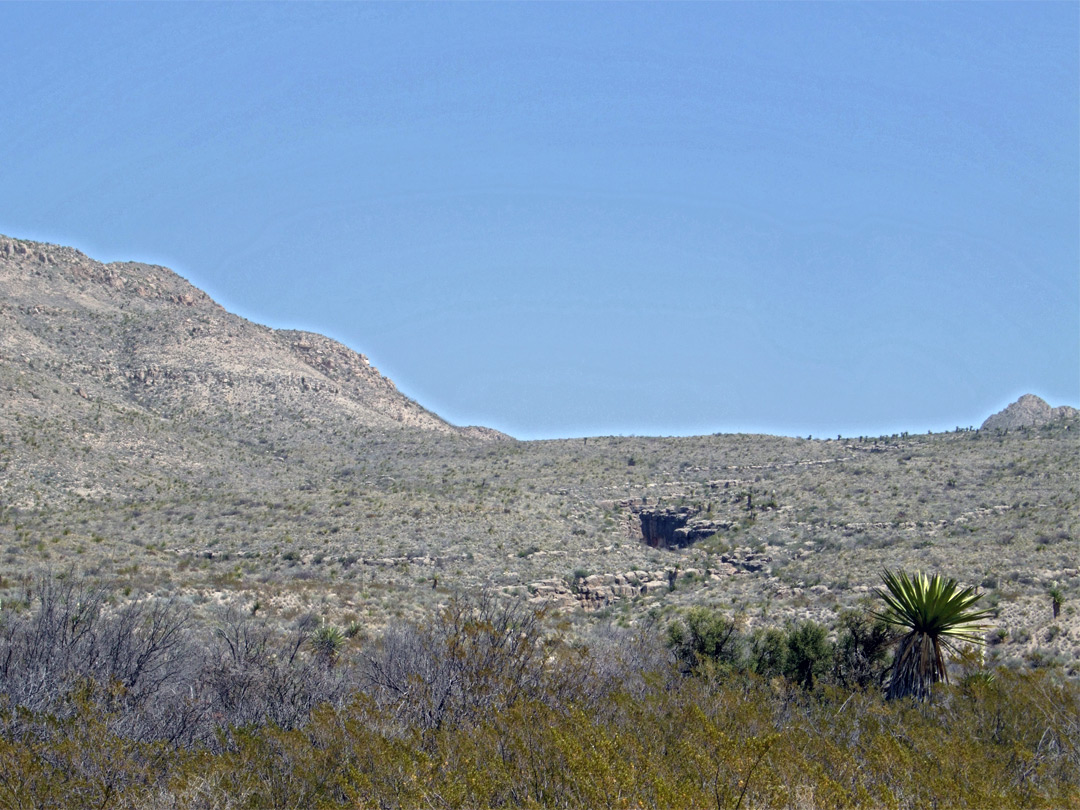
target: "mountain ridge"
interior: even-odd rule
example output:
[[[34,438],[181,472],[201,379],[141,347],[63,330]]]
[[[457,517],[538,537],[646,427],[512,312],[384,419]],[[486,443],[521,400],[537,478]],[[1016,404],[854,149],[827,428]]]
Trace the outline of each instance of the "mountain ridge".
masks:
[[[234,405],[243,400],[280,402],[281,410],[310,410],[312,395],[326,400],[316,410],[338,409],[372,427],[391,428],[403,426],[489,439],[503,436],[488,428],[454,426],[405,396],[362,355],[323,335],[295,330],[275,330],[235,315],[168,268],[134,262],[99,263],[73,248],[0,236],[0,307],[6,326],[0,341],[0,356],[15,361],[45,363],[84,398],[119,395],[170,416],[186,407]],[[64,328],[79,335],[83,342],[63,338]],[[96,330],[79,321],[95,321]]]
[[[409,427],[486,440],[510,438],[494,429],[480,426],[455,426],[403,394],[364,355],[322,334],[302,330],[270,328],[232,313],[170,268],[137,262],[99,262],[73,247],[0,236],[0,314],[6,327],[0,335],[0,361],[45,364],[82,399],[118,396],[167,417],[205,408],[236,407],[243,402],[265,408],[269,397],[286,415],[315,410],[322,416],[335,409],[366,425],[383,429]],[[981,429],[1008,429],[1078,418],[1080,411],[1067,405],[1053,408],[1034,394],[1025,394],[1001,411],[986,417]],[[111,321],[108,341],[78,321]],[[55,340],[65,328],[85,341]],[[143,318],[142,330],[129,328]]]

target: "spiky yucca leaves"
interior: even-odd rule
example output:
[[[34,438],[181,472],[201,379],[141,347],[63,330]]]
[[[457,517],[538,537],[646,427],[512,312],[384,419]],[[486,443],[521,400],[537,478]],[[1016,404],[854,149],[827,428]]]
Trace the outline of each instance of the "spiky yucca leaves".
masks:
[[[309,638],[309,643],[313,650],[317,659],[327,667],[332,667],[344,645],[347,637],[339,628],[328,624],[322,624],[314,630]]]
[[[912,576],[902,572],[885,571],[881,575],[886,589],[876,591],[886,604],[886,610],[875,615],[888,624],[909,630],[899,641],[887,694],[888,699],[911,696],[919,700],[929,699],[933,683],[948,679],[944,651],[958,653],[957,642],[983,643],[982,632],[986,628],[981,622],[993,611],[972,609],[982,595],[972,587],[960,589],[955,579],[916,573]]]

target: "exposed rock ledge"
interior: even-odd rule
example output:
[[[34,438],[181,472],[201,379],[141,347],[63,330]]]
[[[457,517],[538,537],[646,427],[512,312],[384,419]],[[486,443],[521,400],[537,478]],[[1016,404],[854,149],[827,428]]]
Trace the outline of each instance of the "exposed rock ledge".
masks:
[[[645,543],[651,547],[664,549],[669,548],[681,548],[725,530],[731,529],[733,524],[729,522],[699,517],[700,509],[688,506],[660,508],[631,507],[637,512],[640,521],[642,537]]]
[[[542,580],[528,584],[530,603],[558,608],[570,608],[578,606],[586,610],[596,610],[623,599],[647,596],[668,591],[686,584],[722,580],[732,576],[761,573],[767,577],[772,558],[746,547],[721,556],[718,564],[708,568],[667,569],[654,571],[635,570],[623,573],[594,574],[569,581],[559,578]]]

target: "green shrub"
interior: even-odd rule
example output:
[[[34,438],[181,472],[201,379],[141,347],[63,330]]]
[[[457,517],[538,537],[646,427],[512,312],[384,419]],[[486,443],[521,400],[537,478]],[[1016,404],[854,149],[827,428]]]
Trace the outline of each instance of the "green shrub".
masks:
[[[741,667],[743,663],[744,641],[736,621],[713,609],[700,606],[689,609],[683,619],[675,621],[668,627],[667,642],[684,672],[689,673],[705,665],[729,670]]]
[[[785,638],[783,661],[783,669],[784,675],[805,689],[812,689],[816,681],[829,671],[832,658],[832,648],[828,641],[826,628],[811,621],[806,621],[790,629]]]

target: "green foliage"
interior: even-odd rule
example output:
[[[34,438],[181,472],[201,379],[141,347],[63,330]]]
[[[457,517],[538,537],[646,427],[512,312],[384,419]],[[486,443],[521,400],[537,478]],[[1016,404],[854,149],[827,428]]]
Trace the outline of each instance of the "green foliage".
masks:
[[[689,673],[703,666],[730,670],[742,664],[743,639],[738,630],[737,622],[718,611],[699,605],[687,611],[684,619],[672,623],[667,630],[667,643],[685,673]]]
[[[838,620],[839,632],[834,652],[834,662],[833,678],[839,684],[849,688],[877,688],[884,685],[888,669],[888,652],[895,640],[894,635],[887,624],[871,615],[861,611],[848,610],[841,613]]]
[[[865,688],[881,677],[886,644],[890,638],[885,626],[855,612],[846,615],[839,648],[829,641],[827,628],[812,621],[805,621],[782,630],[777,628],[762,628],[748,635],[739,632],[739,622],[715,610],[700,606],[689,609],[683,618],[668,625],[666,641],[683,674],[753,674],[768,679],[782,676],[803,689],[812,690],[823,679]]]
[[[805,689],[813,689],[816,680],[822,677],[829,671],[832,657],[832,648],[828,641],[826,628],[814,622],[806,621],[790,629],[785,640],[783,668],[784,675]]]
[[[829,647],[823,626],[807,623],[745,635],[721,612],[698,607],[668,628],[667,639],[676,655],[695,663],[684,678],[646,651],[662,652],[653,627],[619,635],[594,651],[568,643],[524,605],[490,597],[456,598],[421,622],[397,624],[359,653],[339,642],[344,633],[305,615],[280,639],[245,611],[226,615],[215,626],[214,643],[147,647],[146,633],[178,626],[170,613],[139,612],[139,621],[116,624],[83,606],[97,592],[47,583],[33,608],[5,615],[1,629],[8,654],[0,664],[0,809],[31,807],[182,808],[658,807],[663,808],[1025,807],[1080,808],[1080,685],[1048,667],[1031,674],[982,670],[973,656],[964,665],[969,671],[934,704],[886,700],[878,690],[840,688],[826,678]],[[117,680],[86,660],[60,657],[84,625],[124,646],[140,641],[145,668]],[[865,617],[846,617],[842,631],[866,640],[875,626]],[[313,639],[332,640],[337,656],[333,669],[321,666]],[[40,669],[35,650],[45,642],[47,656],[66,665],[58,673]]]
[[[874,692],[849,693],[828,687],[792,701],[792,696],[756,678],[720,682],[691,677],[635,695],[619,691],[600,696],[541,694],[487,711],[468,726],[449,725],[425,735],[397,725],[390,711],[361,696],[340,709],[320,708],[298,729],[258,725],[223,730],[215,746],[177,749],[127,739],[118,715],[100,709],[101,693],[73,693],[70,713],[63,719],[0,712],[0,807],[311,807],[315,808],[628,807],[819,808],[888,807],[910,810],[925,807],[1080,808],[1079,685],[1044,673],[1024,676],[1004,671],[997,679],[970,679],[950,690],[948,701],[918,706],[887,701]]]
[[[346,640],[346,634],[340,629],[330,624],[320,624],[311,634],[309,638],[309,644],[317,658],[327,666],[332,666],[344,645]]]
[[[888,691],[889,698],[912,696],[920,700],[929,699],[932,685],[948,678],[944,652],[959,653],[957,642],[984,643],[981,633],[985,628],[981,621],[991,614],[992,610],[975,610],[973,606],[982,596],[972,587],[960,589],[955,579],[946,579],[938,575],[928,576],[919,572],[911,576],[903,572],[884,571],[881,576],[887,590],[877,592],[886,604],[886,610],[875,616],[885,623],[908,631],[899,641]]]
[[[750,639],[747,669],[764,678],[784,677],[806,690],[813,689],[818,681],[829,675],[834,654],[833,645],[829,642],[827,629],[817,623],[806,621],[785,629],[769,628],[757,631]]]
[[[753,672],[764,678],[771,678],[784,675],[786,643],[786,637],[784,632],[776,628],[769,628],[756,632],[752,638],[750,648],[750,667]]]

